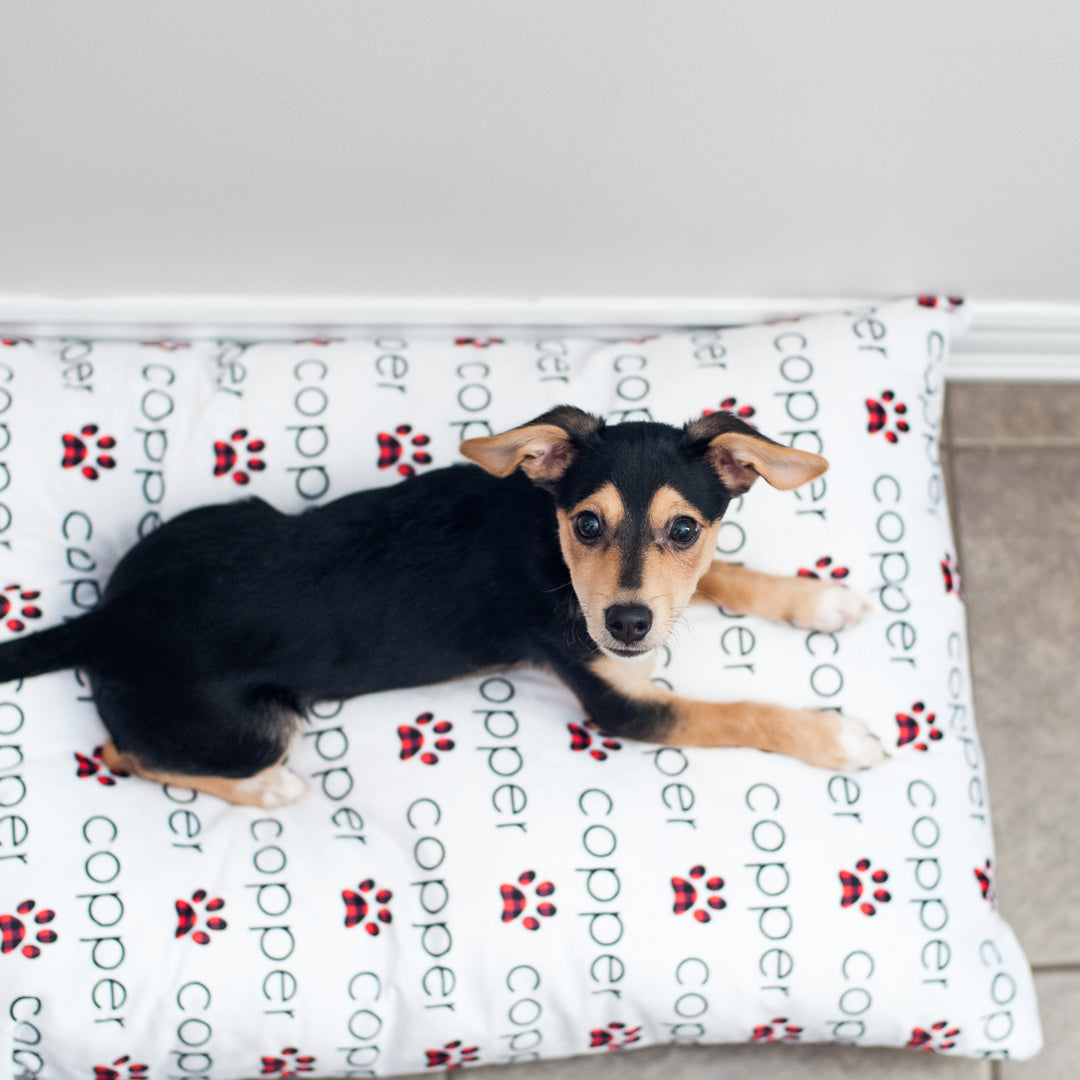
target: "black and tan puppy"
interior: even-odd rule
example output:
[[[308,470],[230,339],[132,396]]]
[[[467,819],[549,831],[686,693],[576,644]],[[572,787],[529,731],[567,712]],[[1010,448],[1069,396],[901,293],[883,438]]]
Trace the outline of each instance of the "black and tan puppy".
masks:
[[[256,499],[183,513],[144,539],[120,561],[97,609],[62,625],[0,647],[0,682],[75,666],[84,669],[111,740],[104,753],[107,764],[154,780],[208,791],[236,803],[277,806],[303,795],[304,784],[281,764],[308,707],[318,701],[443,681],[494,667],[529,664],[548,668],[565,681],[600,728],[611,735],[683,746],[747,746],[783,753],[832,769],[863,768],[883,759],[882,747],[863,723],[837,714],[746,702],[719,704],[687,700],[657,687],[650,679],[653,658],[692,599],[832,633],[859,619],[866,608],[849,590],[817,580],[777,578],[711,561],[720,520],[731,499],[745,492],[758,476],[784,491],[810,481],[828,468],[823,458],[776,444],[725,412],[683,426],[636,421],[612,426],[565,405],[505,434],[464,442],[461,453],[478,464],[447,467],[391,487],[357,493],[298,515],[285,515]]]

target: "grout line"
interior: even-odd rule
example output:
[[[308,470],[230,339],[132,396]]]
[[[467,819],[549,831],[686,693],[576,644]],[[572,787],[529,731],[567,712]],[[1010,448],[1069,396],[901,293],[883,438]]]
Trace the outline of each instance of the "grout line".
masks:
[[[947,452],[953,448],[953,429],[951,404],[953,397],[949,390],[948,384],[946,384],[945,394],[941,414],[941,427],[940,446]]]
[[[953,425],[947,421],[944,434],[945,470],[946,495],[956,557],[963,566],[961,530],[960,532],[959,492],[955,468],[955,442],[952,435]]]
[[[1080,962],[1067,962],[1055,963],[1033,964],[1032,969],[1033,974],[1071,974],[1080,975]]]
[[[1080,449],[1080,436],[1050,436],[1034,438],[1028,437],[1006,438],[982,438],[961,436],[955,439],[949,436],[950,449],[965,450],[973,449],[1018,450],[1054,450],[1058,449],[1073,450]]]

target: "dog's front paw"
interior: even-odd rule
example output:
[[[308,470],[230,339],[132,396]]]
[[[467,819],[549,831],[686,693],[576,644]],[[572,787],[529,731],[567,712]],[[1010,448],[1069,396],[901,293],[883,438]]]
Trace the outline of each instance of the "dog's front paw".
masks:
[[[838,763],[830,767],[843,771],[871,768],[889,758],[881,742],[862,721],[837,714],[836,720],[840,723],[836,738]]]
[[[881,742],[862,721],[833,712],[820,710],[801,710],[794,713],[794,723],[790,730],[795,736],[787,745],[777,746],[781,751],[817,767],[838,771],[850,771],[870,768],[886,760],[888,756]]]
[[[833,633],[854,625],[873,609],[857,594],[843,585],[825,586],[811,616],[803,628],[825,633]]]

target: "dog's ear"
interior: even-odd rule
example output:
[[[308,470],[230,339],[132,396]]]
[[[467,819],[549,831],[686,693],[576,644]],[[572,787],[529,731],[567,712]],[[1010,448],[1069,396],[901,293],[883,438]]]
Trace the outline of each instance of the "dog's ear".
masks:
[[[733,495],[742,495],[760,475],[773,487],[782,490],[794,489],[822,475],[828,467],[826,459],[818,455],[784,446],[773,441],[729,413],[719,412],[684,425],[685,441],[691,451],[702,454],[717,474],[724,485]]]
[[[583,446],[602,426],[601,420],[572,406],[560,406],[537,418],[528,424],[499,435],[466,440],[460,446],[460,453],[497,477],[507,477],[519,467],[538,485],[552,485],[560,479]]]

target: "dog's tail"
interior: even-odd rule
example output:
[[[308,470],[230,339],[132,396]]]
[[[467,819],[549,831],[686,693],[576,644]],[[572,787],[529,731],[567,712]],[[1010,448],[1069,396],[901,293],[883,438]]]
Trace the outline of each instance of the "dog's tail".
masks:
[[[95,653],[93,643],[99,635],[101,618],[97,610],[49,629],[0,645],[0,684],[77,666],[91,661]]]

